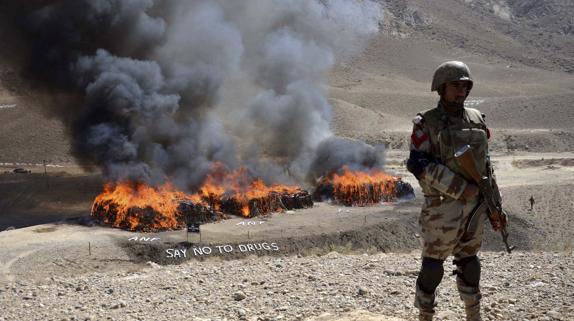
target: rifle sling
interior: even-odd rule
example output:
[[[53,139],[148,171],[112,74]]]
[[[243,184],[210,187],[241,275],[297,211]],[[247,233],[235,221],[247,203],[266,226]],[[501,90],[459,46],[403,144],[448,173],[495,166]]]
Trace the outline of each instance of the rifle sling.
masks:
[[[474,207],[469,216],[467,223],[465,227],[465,233],[463,234],[471,233],[473,236],[476,232],[478,221],[482,215],[480,214],[485,213],[485,211],[481,211],[486,205],[486,204],[485,200],[481,197],[479,201],[475,207]]]

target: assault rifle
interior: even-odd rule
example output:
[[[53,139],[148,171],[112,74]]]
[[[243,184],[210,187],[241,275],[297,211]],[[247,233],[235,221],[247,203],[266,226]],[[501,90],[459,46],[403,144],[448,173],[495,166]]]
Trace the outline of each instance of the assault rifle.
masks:
[[[500,202],[495,195],[492,185],[492,177],[489,168],[487,171],[487,176],[482,176],[476,167],[476,163],[472,154],[470,145],[465,145],[455,153],[454,157],[459,164],[478,186],[480,191],[480,201],[472,215],[476,216],[476,212],[484,203],[487,207],[487,212],[490,223],[495,231],[500,231],[507,252],[510,253],[516,246],[509,246],[508,241],[508,233],[506,228],[507,224],[507,215],[502,207]],[[469,223],[474,218],[470,217]]]

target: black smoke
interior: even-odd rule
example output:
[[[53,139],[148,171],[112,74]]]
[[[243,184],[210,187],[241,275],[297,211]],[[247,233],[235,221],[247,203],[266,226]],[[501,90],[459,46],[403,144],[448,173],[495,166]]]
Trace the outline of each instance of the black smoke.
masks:
[[[100,167],[107,180],[134,179],[157,185],[168,179],[183,189],[195,188],[216,161],[232,169],[241,165],[248,166],[254,174],[269,180],[303,179],[313,172],[326,170],[317,164],[328,155],[329,163],[347,164],[351,162],[379,166],[368,152],[349,157],[339,148],[365,150],[363,143],[335,143],[330,127],[331,107],[327,99],[327,73],[337,60],[346,59],[359,52],[370,36],[376,33],[381,17],[381,7],[372,1],[322,0],[275,1],[261,0],[231,1],[217,0],[31,0],[0,3],[0,35],[4,47],[0,54],[1,61],[17,69],[48,112],[60,118],[68,127],[74,155],[82,165]]]
[[[316,150],[314,161],[311,163],[308,180],[314,181],[323,176],[336,172],[345,167],[351,170],[363,171],[367,171],[371,169],[383,169],[385,158],[385,149],[384,145],[372,146],[360,141],[336,137],[332,137],[322,141]]]

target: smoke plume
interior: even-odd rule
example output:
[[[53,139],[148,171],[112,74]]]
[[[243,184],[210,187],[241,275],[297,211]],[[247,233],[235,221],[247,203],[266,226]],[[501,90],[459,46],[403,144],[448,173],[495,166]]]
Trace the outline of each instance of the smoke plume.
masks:
[[[360,142],[342,141],[334,138],[329,126],[332,109],[327,99],[327,73],[335,63],[357,54],[377,31],[383,13],[380,5],[370,0],[255,0],[237,1],[215,0],[29,0],[0,4],[0,35],[9,51],[0,51],[0,58],[16,67],[34,90],[48,98],[42,105],[68,125],[74,156],[85,166],[98,166],[108,180],[134,179],[156,185],[168,179],[184,190],[198,185],[216,161],[231,169],[246,165],[253,174],[268,180],[298,180],[347,165],[378,166],[382,164],[369,147]]]

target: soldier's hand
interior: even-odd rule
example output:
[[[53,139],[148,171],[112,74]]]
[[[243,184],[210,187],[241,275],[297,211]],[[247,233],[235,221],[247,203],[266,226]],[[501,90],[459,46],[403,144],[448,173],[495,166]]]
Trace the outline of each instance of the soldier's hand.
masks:
[[[498,232],[499,231],[503,228],[503,223],[500,221],[496,220],[492,220],[491,223],[491,225],[494,231]]]
[[[478,187],[476,185],[469,183],[468,183],[466,187],[461,196],[462,198],[466,200],[471,198],[478,197],[480,191]]]
[[[503,212],[497,212],[495,213],[491,213],[489,216],[489,220],[490,218],[491,225],[494,231],[499,231],[506,227],[507,223],[507,217],[505,213]]]

